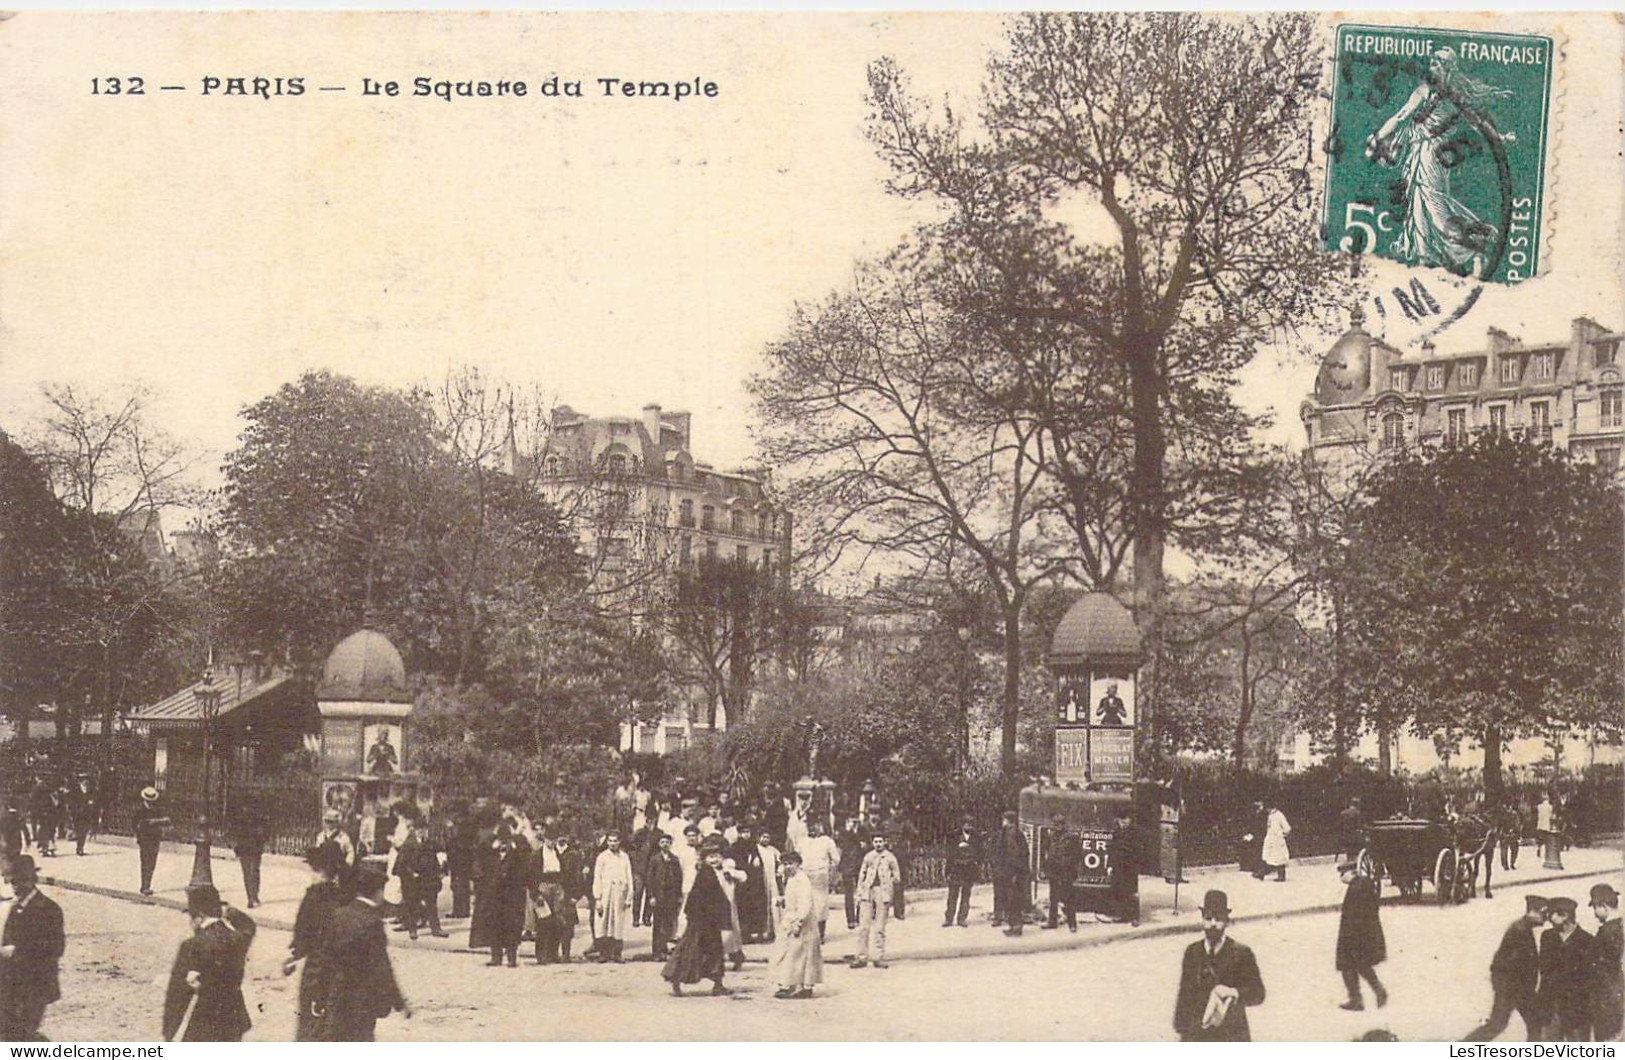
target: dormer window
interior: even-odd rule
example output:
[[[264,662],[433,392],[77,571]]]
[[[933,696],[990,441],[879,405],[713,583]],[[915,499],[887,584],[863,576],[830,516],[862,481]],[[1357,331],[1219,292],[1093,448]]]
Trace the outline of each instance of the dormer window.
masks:
[[[629,458],[623,454],[610,454],[606,461],[606,469],[611,476],[622,476],[627,474],[629,470]]]
[[[1431,391],[1442,390],[1444,386],[1445,370],[1443,365],[1432,365],[1427,368],[1427,389]]]
[[[1616,364],[1619,342],[1616,340],[1598,343],[1594,347],[1594,362],[1597,368]]]
[[[1392,369],[1390,376],[1390,385],[1391,389],[1401,392],[1407,391],[1408,387],[1408,372],[1404,369]]]
[[[1465,389],[1478,386],[1478,365],[1474,363],[1464,363],[1458,367],[1460,386]]]
[[[1507,357],[1502,359],[1500,377],[1503,385],[1516,385],[1519,380],[1519,369],[1517,357]]]
[[[1538,382],[1552,381],[1555,373],[1555,355],[1549,352],[1535,354],[1532,362],[1533,376],[1534,380]]]

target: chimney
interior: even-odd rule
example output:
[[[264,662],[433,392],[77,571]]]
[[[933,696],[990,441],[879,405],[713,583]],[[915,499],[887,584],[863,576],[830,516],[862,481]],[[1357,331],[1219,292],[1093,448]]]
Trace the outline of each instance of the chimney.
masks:
[[[656,447],[660,447],[661,423],[661,405],[653,403],[645,405],[642,410],[643,425],[651,441]]]
[[[666,415],[665,420],[680,434],[680,444],[682,448],[692,453],[693,449],[691,434],[691,413],[684,411],[676,411]]]
[[[1572,343],[1576,348],[1591,340],[1607,334],[1607,329],[1588,317],[1581,316],[1573,319],[1571,327]]]
[[[1520,340],[1514,336],[1499,328],[1491,326],[1487,330],[1488,338],[1492,352],[1497,354],[1505,352],[1514,348],[1520,344]]]
[[[1423,358],[1430,358],[1434,356],[1435,350],[1435,345],[1431,339],[1425,339],[1421,344],[1421,350]]]

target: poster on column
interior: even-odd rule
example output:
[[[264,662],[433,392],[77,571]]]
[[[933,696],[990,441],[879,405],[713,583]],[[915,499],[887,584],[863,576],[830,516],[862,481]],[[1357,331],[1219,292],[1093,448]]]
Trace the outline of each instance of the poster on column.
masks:
[[[1134,680],[1133,670],[1120,670],[1095,670],[1091,672],[1089,695],[1090,724],[1100,726],[1131,726],[1135,725]]]

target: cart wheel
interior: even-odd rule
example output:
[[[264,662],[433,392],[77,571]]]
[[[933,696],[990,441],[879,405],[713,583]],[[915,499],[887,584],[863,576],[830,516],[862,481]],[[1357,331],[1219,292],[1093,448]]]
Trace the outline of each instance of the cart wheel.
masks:
[[[1437,902],[1441,905],[1450,904],[1454,899],[1456,884],[1456,856],[1454,850],[1446,848],[1440,851],[1436,863],[1434,875]]]
[[[1356,868],[1359,873],[1366,876],[1372,880],[1379,900],[1381,895],[1384,870],[1383,866],[1376,861],[1368,847],[1360,850],[1356,858]]]

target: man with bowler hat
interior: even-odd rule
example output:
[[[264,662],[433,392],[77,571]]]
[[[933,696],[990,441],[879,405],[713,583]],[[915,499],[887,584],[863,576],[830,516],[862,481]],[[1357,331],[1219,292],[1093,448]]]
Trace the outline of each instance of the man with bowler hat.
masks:
[[[1535,1001],[1540,972],[1540,963],[1535,931],[1544,922],[1547,902],[1542,896],[1527,895],[1525,914],[1507,927],[1490,965],[1493,1001],[1490,1017],[1463,1040],[1472,1042],[1493,1040],[1507,1028],[1512,1013],[1516,1011],[1524,1021],[1527,1040],[1536,1040],[1540,1028],[1535,1009]]]
[[[1622,923],[1618,916],[1619,893],[1608,883],[1598,883],[1590,889],[1590,906],[1599,924],[1595,935],[1592,989],[1594,1004],[1594,1038],[1600,1042],[1619,1038],[1625,1015],[1625,970],[1622,966],[1622,953],[1625,949],[1625,943],[1622,939]]]
[[[223,904],[216,888],[206,884],[187,888],[188,912],[194,935],[180,943],[163,1004],[162,1035],[165,1041],[174,1040],[184,1027],[183,1041],[239,1041],[252,1025],[241,989],[248,949],[257,930],[254,921],[243,912]]]
[[[148,786],[141,793],[142,806],[135,813],[133,830],[137,843],[140,866],[140,895],[151,896],[153,892],[151,885],[164,828],[170,823],[167,815],[158,807],[159,793],[155,787]]]
[[[1593,964],[1595,939],[1577,924],[1577,903],[1572,899],[1558,896],[1547,903],[1547,919],[1550,925],[1540,938],[1540,982],[1536,998],[1543,1038],[1550,1040],[1575,1041],[1589,1040],[1591,1028],[1591,1000],[1588,982]]]
[[[6,915],[0,940],[0,1041],[43,1041],[38,1031],[47,1007],[60,998],[58,963],[65,949],[62,909],[37,889],[37,869],[32,857],[18,853],[7,865],[6,875],[15,896]]]
[[[373,865],[362,865],[355,873],[355,899],[332,912],[321,957],[324,972],[313,1040],[374,1042],[376,1021],[398,1010],[409,1020],[413,1012],[398,987],[388,953],[382,917],[385,874]]]
[[[1251,1041],[1246,1008],[1263,1003],[1266,993],[1255,957],[1248,947],[1227,937],[1231,911],[1224,891],[1209,890],[1204,897],[1201,913],[1204,938],[1192,943],[1184,952],[1173,1025],[1183,1041]]]

